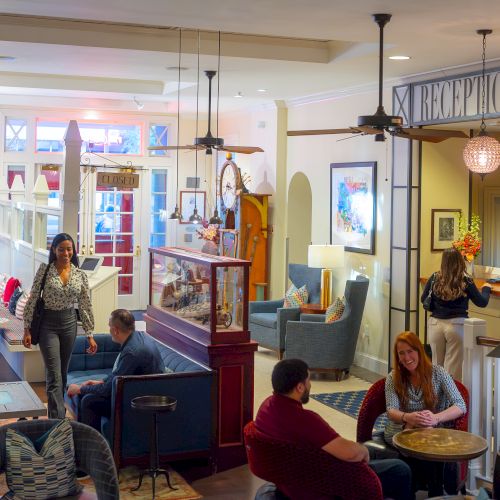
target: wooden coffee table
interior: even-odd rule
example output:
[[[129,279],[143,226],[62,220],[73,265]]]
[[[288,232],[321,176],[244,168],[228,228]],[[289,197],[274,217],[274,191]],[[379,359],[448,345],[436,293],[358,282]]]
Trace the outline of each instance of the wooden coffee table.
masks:
[[[445,428],[420,428],[418,429],[410,429],[399,432],[393,438],[393,444],[403,455],[420,459],[442,462],[449,462],[472,459],[480,456],[486,452],[488,448],[487,442],[484,438],[468,432]]]
[[[306,314],[325,314],[327,307],[323,306],[320,304],[311,303],[307,303],[300,306],[300,312]]]
[[[0,383],[0,419],[19,418],[24,418],[31,417],[36,418],[47,415],[47,409],[30,386],[28,382],[24,381],[16,382],[4,382]]]

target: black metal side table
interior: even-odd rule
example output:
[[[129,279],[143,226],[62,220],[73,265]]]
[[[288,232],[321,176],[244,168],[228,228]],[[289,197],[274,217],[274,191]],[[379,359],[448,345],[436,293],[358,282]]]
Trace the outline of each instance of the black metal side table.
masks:
[[[144,475],[149,475],[152,479],[152,486],[153,500],[155,497],[155,478],[162,474],[165,475],[168,485],[173,490],[177,490],[171,484],[169,474],[167,470],[159,468],[158,436],[157,419],[159,413],[173,412],[176,408],[177,400],[168,396],[142,396],[132,399],[131,406],[135,410],[151,414],[150,443],[150,464],[149,469],[141,470],[138,486],[131,491],[137,491],[141,486]]]

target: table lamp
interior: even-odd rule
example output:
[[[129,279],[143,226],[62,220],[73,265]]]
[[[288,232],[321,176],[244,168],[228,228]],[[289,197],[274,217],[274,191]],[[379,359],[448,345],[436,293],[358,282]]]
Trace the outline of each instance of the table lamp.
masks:
[[[344,267],[344,246],[340,245],[309,245],[308,250],[308,266],[312,268],[321,268],[321,287],[320,298],[321,306],[326,308],[331,304],[333,299],[332,294],[332,287],[333,283],[332,276],[332,268]]]

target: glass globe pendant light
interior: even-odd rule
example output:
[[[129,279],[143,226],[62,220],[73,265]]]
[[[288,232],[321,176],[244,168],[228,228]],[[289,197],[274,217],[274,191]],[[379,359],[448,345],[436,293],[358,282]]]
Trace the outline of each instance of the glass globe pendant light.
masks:
[[[177,146],[179,146],[180,124],[180,83],[181,61],[182,37],[182,31],[179,27],[179,44],[178,67],[178,76],[177,109]],[[179,172],[179,149],[177,149],[176,154],[176,202],[174,212],[170,215],[170,219],[182,220],[182,215],[179,209],[177,201],[179,194],[178,186]]]
[[[478,173],[483,179],[485,175],[494,171],[500,166],[500,143],[494,138],[487,135],[486,130],[486,125],[484,121],[485,111],[485,63],[486,41],[486,36],[492,33],[492,29],[477,30],[477,34],[482,35],[483,39],[482,64],[482,117],[479,134],[468,141],[464,149],[463,154],[465,164],[471,172]]]

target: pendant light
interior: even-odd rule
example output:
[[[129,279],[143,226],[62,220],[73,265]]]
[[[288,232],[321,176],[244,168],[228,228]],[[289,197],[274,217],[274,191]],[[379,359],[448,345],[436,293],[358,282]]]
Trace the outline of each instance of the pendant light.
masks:
[[[479,134],[475,137],[470,139],[465,146],[463,153],[464,160],[466,165],[471,172],[478,173],[483,180],[485,175],[494,171],[500,166],[500,144],[495,138],[487,136],[486,129],[486,125],[484,120],[485,112],[485,102],[486,98],[485,93],[485,63],[486,41],[486,36],[492,33],[492,29],[477,30],[477,34],[482,35],[483,39],[482,64],[482,92],[481,96],[482,102],[482,117]]]
[[[179,28],[179,43],[178,66],[178,84],[177,107],[177,146],[179,146],[180,124],[180,84],[181,62],[182,36],[182,30],[183,29]],[[179,148],[176,151],[176,202],[174,212],[170,215],[170,219],[182,220],[182,215],[179,210],[178,203],[178,198],[179,192],[178,188],[179,170]]]
[[[215,203],[213,216],[210,218],[209,223],[212,224],[221,225],[223,222],[219,215],[218,208],[218,184],[217,180],[218,166],[218,156],[219,152],[217,148],[216,152],[215,171]],[[217,132],[216,136],[219,137],[219,107],[220,85],[220,71],[221,49],[221,33],[219,30],[218,35],[218,65],[217,82],[218,86],[217,91]],[[207,152],[208,155],[208,149]]]
[[[198,224],[202,222],[202,217],[198,214],[197,203],[197,194],[198,172],[198,151],[196,148],[195,153],[195,190],[194,203],[195,205],[193,213],[189,218],[189,222],[193,224]],[[200,32],[198,29],[198,40],[197,63],[197,84],[196,107],[196,135],[198,138],[199,112],[199,81],[200,59]]]

